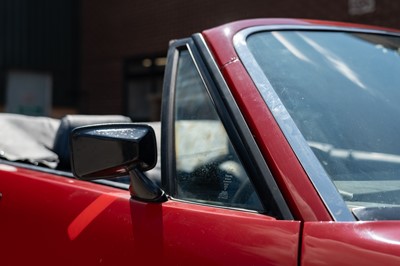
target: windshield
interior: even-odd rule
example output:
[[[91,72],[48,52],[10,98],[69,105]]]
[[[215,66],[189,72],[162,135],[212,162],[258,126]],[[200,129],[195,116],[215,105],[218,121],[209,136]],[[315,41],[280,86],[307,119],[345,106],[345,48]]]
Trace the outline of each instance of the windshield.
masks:
[[[274,31],[251,34],[247,39],[248,48],[317,158],[350,208],[376,208],[399,207],[400,203],[400,38],[395,36],[361,33],[326,31]]]

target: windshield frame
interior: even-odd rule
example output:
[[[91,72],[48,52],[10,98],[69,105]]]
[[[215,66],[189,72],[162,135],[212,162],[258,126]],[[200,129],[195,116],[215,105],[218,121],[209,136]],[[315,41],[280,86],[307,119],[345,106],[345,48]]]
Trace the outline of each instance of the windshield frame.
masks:
[[[299,161],[326,207],[334,221],[355,221],[356,219],[330,177],[321,164],[280,99],[273,87],[247,46],[247,38],[251,35],[262,32],[283,31],[317,31],[338,32],[359,33],[376,34],[390,36],[400,37],[400,34],[381,30],[376,30],[353,28],[324,26],[282,25],[274,25],[270,26],[256,26],[242,30],[235,34],[233,39],[233,43],[239,58],[245,67],[266,104],[277,122],[288,142],[291,146]]]

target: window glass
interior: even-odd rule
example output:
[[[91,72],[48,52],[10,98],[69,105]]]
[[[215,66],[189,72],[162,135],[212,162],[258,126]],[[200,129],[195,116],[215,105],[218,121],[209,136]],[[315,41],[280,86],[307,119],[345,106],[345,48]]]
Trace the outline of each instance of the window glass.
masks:
[[[274,32],[261,32],[250,36],[247,41],[249,49],[309,145],[344,199],[352,210],[356,208],[372,208],[377,215],[393,207],[391,213],[400,206],[400,144],[399,140],[400,124],[400,110],[399,106],[400,96],[400,37],[380,34],[362,33],[313,31],[279,31]]]
[[[257,210],[262,210],[261,205],[245,171],[231,143],[223,125],[218,116],[211,99],[188,51],[181,51],[179,58],[175,92],[175,141],[177,185],[178,189],[176,197],[182,199],[203,203]]]

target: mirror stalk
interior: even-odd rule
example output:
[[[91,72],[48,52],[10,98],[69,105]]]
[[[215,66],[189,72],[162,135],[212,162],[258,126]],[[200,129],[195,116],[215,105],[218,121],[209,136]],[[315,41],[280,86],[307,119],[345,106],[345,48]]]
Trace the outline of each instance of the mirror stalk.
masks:
[[[165,193],[161,188],[157,186],[144,174],[136,168],[132,168],[134,169],[129,170],[130,180],[131,180],[130,187],[130,192],[132,197],[141,201],[152,202],[163,202],[167,201],[167,197]]]

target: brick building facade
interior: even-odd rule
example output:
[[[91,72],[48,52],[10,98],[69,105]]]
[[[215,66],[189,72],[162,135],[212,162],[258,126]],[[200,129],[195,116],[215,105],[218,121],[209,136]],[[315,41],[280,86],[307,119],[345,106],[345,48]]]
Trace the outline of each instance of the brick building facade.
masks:
[[[147,58],[153,58],[165,54],[169,40],[190,36],[190,34],[235,20],[262,17],[287,17],[332,20],[361,23],[400,28],[400,20],[398,16],[400,9],[400,2],[388,0],[367,1],[363,0],[340,0],[336,1],[322,0],[281,1],[261,0],[246,1],[240,0],[197,1],[175,0],[164,1],[122,0],[112,2],[103,0],[82,0],[82,49],[81,96],[79,106],[81,111],[87,113],[127,113],[138,120],[157,119],[155,115],[149,114],[141,115],[133,112],[141,109],[130,108],[135,102],[135,97],[129,97],[129,82],[143,79],[140,69],[136,69],[137,75],[128,76],[129,68],[135,69],[135,58],[137,66]],[[141,94],[146,101],[136,99],[138,105],[152,105],[151,100],[158,97],[160,82],[155,83],[151,79],[159,80],[162,75],[158,72],[153,75],[148,73],[148,82],[153,82],[153,87],[134,94],[139,98]],[[140,86],[147,87],[145,79],[138,83],[139,87],[133,87],[140,90]],[[132,63],[132,68],[128,63],[130,58]],[[155,96],[149,99],[148,94]]]
[[[400,28],[400,2],[391,0],[283,0],[279,1],[265,0],[208,0],[198,1],[176,0],[160,1],[126,0],[109,1],[103,0],[37,0],[33,2],[29,0],[0,0],[0,111],[9,111],[12,91],[15,98],[21,98],[21,107],[34,115],[44,98],[39,87],[47,83],[47,104],[52,110],[43,114],[58,117],[66,113],[77,113],[100,114],[111,113],[126,114],[137,120],[153,120],[159,117],[159,105],[166,51],[170,40],[189,36],[194,33],[229,22],[242,19],[266,17],[282,17],[319,19],[361,23]],[[26,86],[21,93],[12,88]],[[28,105],[33,102],[32,106],[23,106],[25,100]],[[36,87],[32,86],[31,80],[36,82]]]

